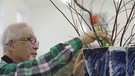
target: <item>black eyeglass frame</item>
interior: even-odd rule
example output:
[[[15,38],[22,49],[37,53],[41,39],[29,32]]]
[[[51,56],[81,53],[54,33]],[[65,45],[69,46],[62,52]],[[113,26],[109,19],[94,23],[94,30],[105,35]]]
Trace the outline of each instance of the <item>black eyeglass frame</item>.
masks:
[[[32,44],[35,45],[35,44],[39,45],[39,41],[38,41],[31,37],[21,37],[21,39],[17,39],[15,40],[24,41],[28,41]],[[6,45],[8,45],[7,43]]]
[[[25,37],[27,42],[28,41],[30,41],[34,46],[35,44],[39,45],[39,41],[38,41],[31,37]]]

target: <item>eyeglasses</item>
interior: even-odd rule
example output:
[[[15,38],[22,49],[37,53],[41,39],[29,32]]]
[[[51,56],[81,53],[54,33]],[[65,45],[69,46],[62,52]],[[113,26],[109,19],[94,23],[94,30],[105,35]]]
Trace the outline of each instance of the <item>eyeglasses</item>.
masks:
[[[28,41],[34,45],[37,44],[35,45],[39,45],[39,41],[38,41],[31,37],[23,37],[19,39],[16,40],[23,41]],[[6,45],[8,45],[7,43]]]
[[[29,41],[34,45],[35,44],[39,45],[39,41],[38,41],[31,37],[25,37],[26,42],[27,41]]]
[[[38,41],[31,37],[23,37],[20,39],[17,40],[24,41],[28,41],[32,43],[34,46],[35,44],[39,45],[39,41]]]

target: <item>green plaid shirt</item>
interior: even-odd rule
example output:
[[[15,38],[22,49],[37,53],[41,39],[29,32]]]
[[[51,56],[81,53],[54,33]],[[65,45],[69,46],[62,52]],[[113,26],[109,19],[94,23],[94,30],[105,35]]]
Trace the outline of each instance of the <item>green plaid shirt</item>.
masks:
[[[64,43],[60,43],[55,46],[51,48],[49,52],[41,56],[36,60],[30,60],[22,62],[18,64],[13,63],[9,64],[5,63],[2,61],[0,63],[0,76],[50,76],[54,75],[57,71],[67,64],[68,64],[70,60],[65,61],[67,62],[62,61],[68,56],[70,55],[68,54],[73,54],[69,56],[73,57],[76,54],[78,50],[82,48],[82,43],[80,39],[79,38],[75,38],[69,41]]]

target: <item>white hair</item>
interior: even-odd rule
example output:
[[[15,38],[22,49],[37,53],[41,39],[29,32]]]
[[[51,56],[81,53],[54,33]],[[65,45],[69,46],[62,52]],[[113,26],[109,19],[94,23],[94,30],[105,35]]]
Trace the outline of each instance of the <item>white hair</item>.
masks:
[[[26,23],[16,23],[9,25],[5,30],[3,34],[2,43],[3,49],[5,53],[7,47],[6,43],[7,44],[9,40],[13,40],[21,38],[24,31],[25,28],[26,30],[26,28],[32,31],[32,30],[29,26],[28,27]]]

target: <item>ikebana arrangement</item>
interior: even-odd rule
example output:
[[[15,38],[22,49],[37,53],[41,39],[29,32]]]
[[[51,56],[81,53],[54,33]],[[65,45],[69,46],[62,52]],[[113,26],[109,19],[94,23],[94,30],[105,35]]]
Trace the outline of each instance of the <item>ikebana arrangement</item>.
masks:
[[[68,3],[67,1],[67,7],[69,10],[71,14],[71,18],[73,19],[69,19],[59,7],[51,0],[50,0],[51,2],[66,19],[74,29],[79,36],[81,34],[80,29],[81,27],[81,31],[85,34],[88,30],[89,31],[93,30],[96,36],[96,31],[102,31],[106,32],[106,35],[110,35],[111,39],[111,43],[105,43],[107,42],[103,39],[105,38],[99,38],[97,35],[97,44],[101,47],[99,48],[91,48],[91,45],[88,45],[87,48],[83,49],[83,53],[85,62],[84,67],[84,75],[87,76],[135,76],[135,46],[135,1],[133,0],[72,0],[71,3]],[[110,13],[113,13],[106,21],[105,16],[102,16],[102,10],[104,6],[106,1],[111,1],[113,2],[109,4],[114,4],[112,5],[113,6],[109,5],[114,8],[109,9],[107,10],[112,12]],[[93,9],[100,10],[100,12],[98,13],[92,12],[95,10]],[[102,8],[93,8],[96,6],[100,6]],[[87,14],[87,18],[85,18],[85,14]],[[86,2],[88,6],[87,8],[86,6]],[[87,30],[86,32],[86,28],[87,26]],[[110,6],[105,6],[108,7]]]
[[[81,31],[82,29],[83,33],[86,33],[84,25],[86,25],[89,31],[91,30],[95,32],[95,36],[96,34],[95,30],[105,31],[108,36],[108,33],[111,37],[111,44],[108,44],[104,45],[104,43],[103,39],[98,38],[98,35],[97,37],[99,46],[103,47],[104,46],[131,46],[135,45],[135,4],[134,0],[108,0],[113,3],[109,3],[114,5],[106,6],[104,5],[107,0],[99,0],[101,1],[95,0],[73,0],[69,3],[67,0],[67,7],[69,10],[70,11],[72,20],[64,14],[64,11],[63,11],[51,0],[50,1],[66,19],[74,29],[78,35],[82,34],[79,32],[81,26]],[[112,11],[114,16],[109,17],[106,21],[104,17],[102,17],[102,11],[103,7],[114,7],[107,10],[108,11],[114,10]],[[96,9],[100,10],[99,13],[94,13],[91,11],[95,10]],[[85,19],[84,16],[86,14],[88,14],[88,19]],[[99,6],[100,6],[101,3],[101,8],[94,8],[94,6]],[[88,7],[86,9],[86,2],[84,1],[87,1],[87,5]],[[99,4],[97,5],[95,4],[97,3]]]

